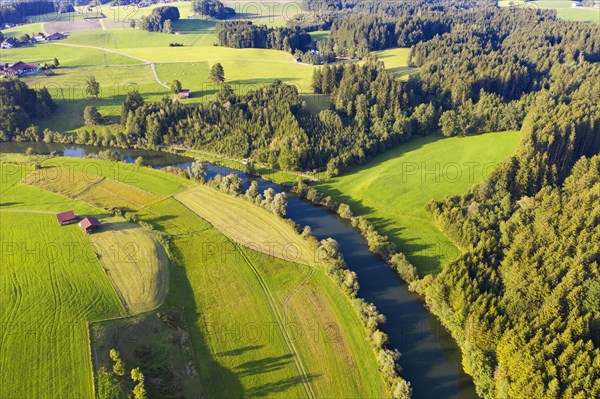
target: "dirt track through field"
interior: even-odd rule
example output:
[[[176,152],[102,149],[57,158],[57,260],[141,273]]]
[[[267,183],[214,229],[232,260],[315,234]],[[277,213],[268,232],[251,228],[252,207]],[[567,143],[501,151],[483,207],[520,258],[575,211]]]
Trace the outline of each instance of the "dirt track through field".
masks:
[[[149,65],[150,68],[157,83],[166,88],[166,89],[170,89],[170,87],[161,81],[158,76],[155,69],[154,63],[150,61],[124,53],[110,49],[102,47],[97,46],[81,45],[62,43],[50,43],[55,45],[75,47],[96,49],[102,51],[127,57],[140,61],[144,64]]]
[[[137,57],[126,53],[103,47],[98,46],[82,45],[53,42],[51,45],[65,46],[94,49],[131,58],[140,61],[144,64],[149,66],[157,83],[170,91],[170,86],[161,81],[155,69],[155,62]],[[231,60],[238,61],[256,61],[278,63],[292,63],[297,64],[295,61],[269,60],[249,58],[237,58],[225,57],[227,58],[194,60],[186,60],[185,63],[196,62]],[[172,61],[170,62],[161,62],[161,64],[180,63],[180,61]],[[310,64],[305,66],[311,66]]]
[[[284,338],[286,344],[291,354],[299,374],[302,379],[304,387],[309,397],[316,398],[316,396],[313,390],[305,368],[300,358],[297,350],[286,327],[285,322],[282,316],[279,312],[274,298],[271,292],[259,271],[256,268],[238,243],[234,244],[244,260],[256,276],[259,283],[267,299],[272,312],[277,321],[280,330]],[[303,284],[304,280],[299,284]]]

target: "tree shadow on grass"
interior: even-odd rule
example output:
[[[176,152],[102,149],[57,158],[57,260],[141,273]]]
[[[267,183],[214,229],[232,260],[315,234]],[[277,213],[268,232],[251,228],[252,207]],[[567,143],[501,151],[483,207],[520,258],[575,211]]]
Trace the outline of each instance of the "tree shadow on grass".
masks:
[[[22,204],[22,202],[3,202],[5,203],[0,203],[0,207],[8,207],[16,205]]]
[[[236,367],[236,376],[241,377],[267,373],[279,370],[283,368],[291,362],[293,355],[289,354],[273,357],[268,357],[258,360],[248,361]]]
[[[450,249],[446,247],[448,243],[433,244],[420,242],[414,239],[404,238],[402,233],[407,229],[399,225],[394,221],[387,218],[369,216],[375,212],[375,209],[364,204],[362,200],[356,199],[336,189],[330,184],[325,182],[318,184],[317,188],[324,193],[331,196],[338,202],[344,203],[348,204],[357,216],[363,216],[369,220],[381,234],[387,235],[398,250],[406,255],[411,263],[415,265],[420,275],[432,273],[436,273],[441,269],[446,258],[447,253]]]
[[[203,333],[198,327],[199,310],[194,296],[194,292],[187,277],[185,268],[179,262],[181,255],[174,244],[172,251],[173,255],[171,259],[169,296],[166,303],[178,307],[186,323],[197,368],[203,385],[202,390],[206,397],[216,397],[225,395],[234,398],[241,398],[245,396],[244,390],[239,379],[234,372],[220,365],[213,356]]]
[[[167,222],[170,220],[176,219],[178,217],[174,215],[162,215],[160,216],[146,218],[146,221],[160,225],[161,225],[162,222]]]
[[[201,33],[213,33],[214,28],[216,24],[216,21],[205,19],[195,19],[191,18],[189,19],[181,19],[173,23],[174,30],[184,32],[200,34]]]
[[[246,393],[248,397],[258,396],[261,397],[273,395],[275,393],[284,392],[293,387],[298,385],[303,384],[303,379],[299,376],[282,379],[278,381],[265,384],[252,388],[248,389]],[[310,374],[306,376],[309,383],[319,376],[314,374]]]
[[[242,354],[248,351],[260,349],[264,347],[264,345],[248,345],[250,346],[241,347],[237,349],[221,352],[216,355],[218,356],[237,356]]]

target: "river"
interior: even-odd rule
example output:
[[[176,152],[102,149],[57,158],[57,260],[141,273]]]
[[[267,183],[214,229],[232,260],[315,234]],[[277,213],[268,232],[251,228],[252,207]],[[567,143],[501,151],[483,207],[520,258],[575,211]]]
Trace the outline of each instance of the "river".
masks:
[[[408,290],[406,285],[387,264],[370,253],[366,241],[349,223],[323,208],[291,195],[288,200],[287,216],[302,226],[310,225],[315,236],[320,239],[331,237],[337,241],[349,268],[357,274],[360,285],[359,296],[374,304],[387,319],[384,330],[389,336],[390,346],[401,351],[400,363],[403,368],[402,376],[412,384],[414,399],[464,399],[477,398],[472,379],[462,371],[460,351],[458,347],[438,320],[425,308],[423,299]],[[37,143],[0,143],[0,152],[24,152],[29,146],[37,153],[49,153],[78,158],[94,154],[103,148],[79,145],[59,144]],[[139,156],[143,157],[145,163],[154,168],[169,166],[188,168],[193,160],[184,156],[162,152],[134,149],[117,149],[122,159],[131,163]],[[235,173],[247,182],[249,178],[242,172],[217,165],[207,164],[209,179],[217,174]],[[270,187],[278,191],[284,190],[281,186],[258,178],[260,191]]]

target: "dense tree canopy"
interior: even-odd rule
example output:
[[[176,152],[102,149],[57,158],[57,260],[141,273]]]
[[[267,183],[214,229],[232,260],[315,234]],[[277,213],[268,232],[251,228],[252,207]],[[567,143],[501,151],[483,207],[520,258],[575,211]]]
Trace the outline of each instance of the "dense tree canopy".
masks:
[[[597,67],[573,73],[572,66],[562,66],[570,75],[554,83],[547,92],[541,94],[525,120],[522,131],[523,137],[516,155],[502,165],[486,180],[464,195],[429,204],[429,209],[446,232],[468,250],[461,258],[445,267],[442,273],[424,285],[423,289],[433,310],[449,328],[464,350],[466,371],[473,375],[479,392],[485,397],[597,397],[600,393],[600,311],[597,305],[600,271],[600,132],[600,73]]]
[[[221,1],[217,0],[193,0],[193,10],[197,13],[201,15],[208,16],[218,19],[224,19],[232,17],[235,15],[235,10],[230,7],[226,7]]]
[[[13,79],[0,79],[0,141],[5,141],[13,139],[18,132],[23,130],[29,126],[33,120],[50,115],[55,108],[55,104],[46,88],[35,90],[30,88],[23,82],[13,77]],[[30,140],[38,140],[37,134],[35,137],[30,137]]]
[[[311,37],[306,31],[299,28],[271,27],[264,25],[255,25],[249,21],[232,21],[230,22],[221,22],[216,25],[215,30],[219,45],[237,48],[262,48],[292,51],[305,48],[311,41]]]
[[[162,6],[160,7],[154,8],[149,16],[142,16],[139,25],[140,29],[152,32],[161,32],[165,31],[165,25],[166,21],[171,21],[167,23],[167,31],[170,27],[172,31],[172,23],[180,19],[180,13],[178,8],[173,6]]]

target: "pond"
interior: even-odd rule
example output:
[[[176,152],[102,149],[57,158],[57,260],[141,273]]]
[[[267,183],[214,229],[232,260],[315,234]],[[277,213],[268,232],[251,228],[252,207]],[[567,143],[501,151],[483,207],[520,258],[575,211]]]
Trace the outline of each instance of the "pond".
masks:
[[[348,267],[357,274],[360,285],[359,295],[376,306],[388,318],[383,330],[389,335],[390,346],[401,351],[400,363],[403,368],[402,376],[412,383],[414,399],[458,398],[462,399],[477,398],[472,379],[462,371],[460,350],[443,326],[426,308],[422,298],[408,290],[407,286],[387,264],[370,253],[366,241],[349,223],[323,208],[291,195],[288,200],[287,216],[302,226],[311,225],[312,233],[319,239],[331,237],[338,241]],[[96,154],[105,148],[79,145],[35,143],[1,143],[0,152],[23,152],[30,146],[35,152],[48,154],[54,151],[59,155],[78,158]],[[156,168],[173,166],[185,169],[191,166],[194,159],[175,154],[137,149],[117,149],[123,161],[133,163],[138,156],[142,156],[146,164]],[[261,191],[270,187],[279,192],[285,190],[281,186],[264,180],[251,178],[240,171],[216,165],[207,164],[209,179],[219,173],[223,175],[234,173],[241,177],[247,186],[249,179],[257,180]]]

